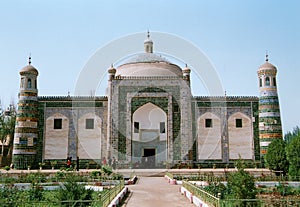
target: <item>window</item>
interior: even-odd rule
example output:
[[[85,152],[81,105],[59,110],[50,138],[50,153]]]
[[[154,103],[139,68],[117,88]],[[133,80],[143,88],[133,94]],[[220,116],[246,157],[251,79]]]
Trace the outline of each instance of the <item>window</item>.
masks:
[[[274,76],[273,81],[273,86],[276,86],[276,78]]]
[[[27,88],[31,88],[32,86],[31,79],[29,77],[27,84]]]
[[[35,83],[35,88],[37,88],[37,80],[35,78],[34,85]]]
[[[139,133],[139,122],[134,122],[134,133]]]
[[[86,119],[86,129],[94,129],[94,119]]]
[[[212,119],[205,119],[205,127],[208,128],[212,128],[213,126]]]
[[[62,129],[62,119],[54,119],[54,129]]]
[[[165,122],[160,122],[160,133],[165,133]]]
[[[266,86],[270,86],[270,78],[268,77],[266,77],[265,82]]]
[[[25,80],[23,76],[21,79],[21,88],[24,88],[24,82]]]
[[[179,107],[176,103],[174,106],[173,104],[173,108],[174,112],[179,112]]]
[[[262,87],[262,79],[260,77],[259,82],[259,87]]]
[[[242,119],[236,119],[236,128],[242,128]]]

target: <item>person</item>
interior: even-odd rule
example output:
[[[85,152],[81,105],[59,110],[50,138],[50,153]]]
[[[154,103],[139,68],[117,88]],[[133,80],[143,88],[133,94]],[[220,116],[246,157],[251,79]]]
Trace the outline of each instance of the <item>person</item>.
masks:
[[[71,166],[71,161],[72,157],[67,157],[67,168],[70,168]]]
[[[113,156],[112,165],[112,167],[115,171],[116,167],[116,160]]]
[[[76,170],[79,171],[79,157],[77,155],[76,166]]]
[[[111,166],[112,164],[112,160],[109,156],[108,163],[108,165]]]
[[[106,158],[104,156],[102,160],[102,165],[106,165],[107,163]]]

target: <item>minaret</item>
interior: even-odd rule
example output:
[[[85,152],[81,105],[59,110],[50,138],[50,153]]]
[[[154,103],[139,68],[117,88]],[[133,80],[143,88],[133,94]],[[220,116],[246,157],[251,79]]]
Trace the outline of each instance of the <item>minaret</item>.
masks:
[[[20,76],[21,76],[19,98],[17,113],[15,131],[12,161],[16,169],[27,169],[29,166],[33,168],[37,167],[37,160],[36,156],[37,152],[38,127],[38,104],[37,97],[38,93],[37,86],[37,82],[38,70],[31,65],[31,57],[29,57],[29,64],[20,71]]]
[[[186,64],[184,69],[182,70],[183,76],[183,77],[187,82],[189,87],[190,85],[190,77],[191,69],[186,65],[188,64]]]
[[[113,63],[110,68],[108,70],[108,95],[107,93],[108,98],[107,123],[107,151],[105,156],[108,158],[112,158],[113,155],[111,143],[112,135],[112,92],[113,89],[112,82],[115,78],[116,70],[113,66]]]
[[[277,83],[276,79],[277,69],[275,66],[268,62],[268,54],[266,54],[266,62],[258,68],[259,90],[259,127],[260,149],[261,158],[267,153],[268,145],[275,139],[283,139],[280,112],[279,102],[277,90]]]

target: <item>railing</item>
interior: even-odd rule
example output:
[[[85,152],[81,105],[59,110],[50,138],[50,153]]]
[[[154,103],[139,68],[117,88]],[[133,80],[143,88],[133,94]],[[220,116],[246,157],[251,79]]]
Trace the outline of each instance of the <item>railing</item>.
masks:
[[[124,181],[119,181],[121,182],[108,190],[104,192],[99,195],[99,199],[91,200],[76,200],[56,201],[16,201],[4,202],[0,200],[0,206],[6,207],[47,207],[68,206],[88,206],[107,207],[116,196],[121,192],[124,187]]]
[[[108,191],[101,194],[101,199],[100,197],[101,202],[101,206],[104,207],[108,206],[111,201],[119,194],[124,187],[124,181],[120,181],[120,183],[116,185]]]
[[[207,204],[212,207],[235,207],[239,206],[252,207],[252,206],[259,207],[280,206],[289,207],[296,206],[300,206],[300,199],[290,198],[281,199],[277,199],[271,198],[273,199],[221,199],[214,196],[205,191],[198,187],[188,182],[184,181],[183,182],[183,187],[187,189],[189,191],[195,196]]]
[[[172,173],[168,172],[166,172],[166,174],[170,179],[174,179],[174,177]]]
[[[220,199],[210,194],[196,186],[188,182],[184,181],[183,182],[183,187],[187,189],[189,191],[194,195],[210,206],[213,207],[219,207],[220,205]]]
[[[249,207],[267,207],[271,206],[290,207],[299,206],[300,204],[300,200],[292,199],[277,199],[271,198],[273,199],[261,199],[263,200],[257,199],[236,199],[224,200],[220,200],[220,204],[219,207],[234,207],[239,206],[244,207],[242,206]]]
[[[0,200],[0,206],[3,207],[56,207],[65,206],[69,207],[78,206],[83,206],[102,207],[101,201],[97,200],[74,200],[70,201],[23,201],[1,202]]]

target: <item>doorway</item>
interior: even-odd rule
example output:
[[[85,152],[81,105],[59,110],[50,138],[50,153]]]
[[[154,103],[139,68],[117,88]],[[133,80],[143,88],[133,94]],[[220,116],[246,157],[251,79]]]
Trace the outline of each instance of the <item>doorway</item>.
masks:
[[[142,159],[142,164],[144,167],[145,168],[154,168],[155,166],[155,161],[156,149],[154,148],[146,148],[142,149],[144,150],[144,155]]]

